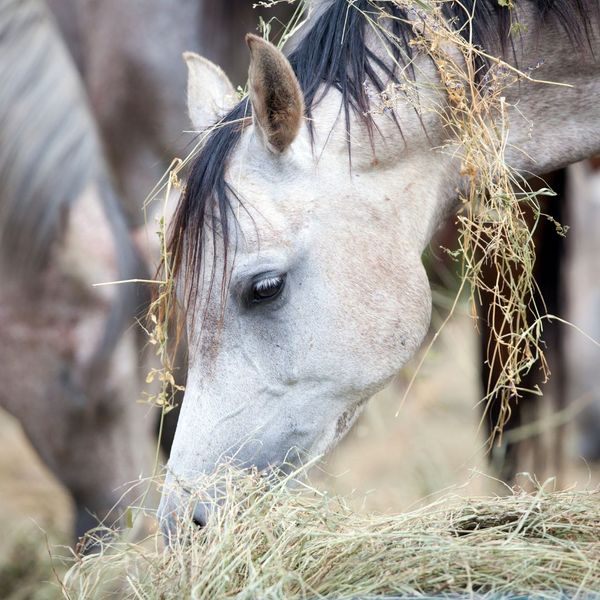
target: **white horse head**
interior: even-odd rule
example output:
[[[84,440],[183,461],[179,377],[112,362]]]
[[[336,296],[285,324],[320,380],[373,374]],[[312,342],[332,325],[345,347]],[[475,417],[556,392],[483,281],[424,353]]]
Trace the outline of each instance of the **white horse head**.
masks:
[[[172,228],[180,255],[179,271],[181,299],[186,306],[189,361],[187,387],[169,466],[168,481],[191,481],[229,459],[261,469],[319,455],[335,445],[348,430],[367,399],[384,386],[417,350],[430,324],[431,295],[420,256],[440,222],[452,212],[461,183],[459,159],[438,149],[448,138],[439,113],[426,108],[447,105],[434,65],[416,52],[409,61],[419,88],[418,108],[408,94],[399,93],[391,110],[382,106],[379,93],[399,78],[388,48],[370,32],[359,3],[331,2],[308,26],[289,59],[269,43],[250,35],[249,101],[240,102],[209,135],[195,162]],[[539,160],[538,173],[600,148],[597,119],[595,142],[583,141],[576,130],[590,127],[591,101],[569,129],[564,126],[564,112],[572,96],[567,88],[544,88],[545,99],[558,105],[562,124],[550,107],[541,115],[533,84],[519,87],[521,124],[512,140],[527,151],[518,165],[531,169],[530,155]],[[189,109],[198,130],[217,120],[233,90],[221,70],[203,59],[190,57]],[[546,25],[549,43],[540,50],[556,56],[552,43],[568,45],[568,36],[553,22]],[[577,78],[574,65],[565,65],[564,51],[550,70],[554,79]],[[171,516],[182,508],[169,490],[163,496],[161,516]],[[573,141],[567,152],[559,152],[547,143],[560,137]],[[550,123],[554,129],[529,132],[529,121]],[[530,38],[525,37],[515,52],[522,58],[531,50]],[[205,522],[205,507],[196,507],[196,521]],[[388,10],[402,10],[388,2]]]

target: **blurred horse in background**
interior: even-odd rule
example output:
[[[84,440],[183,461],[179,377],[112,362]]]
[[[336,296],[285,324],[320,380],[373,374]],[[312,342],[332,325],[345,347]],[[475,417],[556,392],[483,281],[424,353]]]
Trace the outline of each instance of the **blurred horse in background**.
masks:
[[[121,486],[138,478],[148,461],[151,442],[147,409],[136,404],[140,391],[139,354],[132,325],[144,298],[134,285],[93,287],[93,283],[138,277],[144,271],[132,242],[103,157],[100,140],[76,69],[45,6],[40,0],[6,0],[0,11],[0,137],[0,279],[0,405],[15,416],[42,459],[69,491],[76,507],[75,532],[80,535],[107,517],[113,507],[126,505],[131,499]]]

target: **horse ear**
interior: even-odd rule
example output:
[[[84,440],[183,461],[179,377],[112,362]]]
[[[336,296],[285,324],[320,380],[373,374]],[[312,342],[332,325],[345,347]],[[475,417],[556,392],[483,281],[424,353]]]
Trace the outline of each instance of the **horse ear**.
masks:
[[[197,130],[202,130],[213,124],[233,107],[237,100],[237,95],[232,84],[221,68],[202,56],[192,52],[184,52],[183,56],[188,68],[188,113],[193,126]]]
[[[281,153],[293,142],[299,131],[303,118],[304,104],[302,91],[290,64],[282,52],[269,42],[253,34],[247,34],[246,39],[251,55],[249,71],[249,93],[256,125],[268,148],[277,153]]]

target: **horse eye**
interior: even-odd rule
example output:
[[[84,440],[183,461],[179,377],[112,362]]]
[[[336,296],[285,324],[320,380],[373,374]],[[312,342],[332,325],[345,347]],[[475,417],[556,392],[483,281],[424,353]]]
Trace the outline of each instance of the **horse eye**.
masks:
[[[275,276],[269,276],[254,282],[251,289],[251,301],[253,304],[271,301],[278,297],[283,289],[285,284],[285,275],[277,275]]]

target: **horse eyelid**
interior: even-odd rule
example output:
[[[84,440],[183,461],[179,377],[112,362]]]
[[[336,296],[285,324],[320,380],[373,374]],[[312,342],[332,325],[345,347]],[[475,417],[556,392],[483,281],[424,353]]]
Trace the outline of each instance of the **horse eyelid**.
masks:
[[[243,296],[243,301],[247,308],[253,308],[263,304],[268,304],[280,298],[282,292],[286,285],[286,274],[263,274],[253,277]],[[271,287],[279,286],[273,295],[258,299],[254,297],[255,291],[262,291],[267,290]]]
[[[277,285],[283,285],[285,281],[284,277],[280,275],[275,275],[277,276],[272,276],[261,279],[257,281],[253,284],[254,289],[261,291],[268,289],[270,287],[274,287]]]

